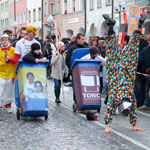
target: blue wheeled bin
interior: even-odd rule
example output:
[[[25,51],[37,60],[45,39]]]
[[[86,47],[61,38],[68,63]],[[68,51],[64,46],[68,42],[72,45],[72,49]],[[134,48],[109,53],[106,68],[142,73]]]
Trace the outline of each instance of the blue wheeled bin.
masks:
[[[76,112],[76,110],[82,111],[87,110],[95,110],[100,111],[101,105],[101,100],[100,83],[99,70],[101,62],[101,60],[95,59],[75,59],[73,56],[72,67],[71,65],[73,79],[73,83],[75,94],[76,101],[75,102],[73,105],[73,111]],[[78,58],[82,58],[80,57],[84,56],[82,50],[85,54],[85,49],[79,49],[75,51],[73,55],[76,55],[77,57]],[[87,49],[86,50],[87,52]]]
[[[46,62],[47,63],[35,63],[37,64],[32,63],[28,63],[21,60],[19,60],[17,68],[17,73],[18,77],[15,81],[15,101],[17,108],[17,118],[19,121],[20,117],[40,117],[44,116],[45,118],[46,121],[48,117],[48,105],[47,86],[47,80],[46,69],[49,63],[48,59]]]

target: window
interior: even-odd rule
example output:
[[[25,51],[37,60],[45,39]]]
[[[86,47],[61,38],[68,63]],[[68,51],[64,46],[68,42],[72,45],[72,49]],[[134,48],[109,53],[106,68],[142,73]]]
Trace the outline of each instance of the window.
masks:
[[[13,17],[12,15],[10,19],[11,23],[10,21],[12,27],[13,25]]]
[[[29,11],[28,14],[28,19],[30,23],[31,21],[31,11]]]
[[[26,22],[26,12],[24,12],[23,15],[23,24],[27,23]]]
[[[1,20],[1,28],[4,28],[4,20]]]
[[[75,12],[75,0],[72,0],[72,11]]]
[[[60,14],[60,0],[58,0],[57,3],[57,13]]]
[[[94,0],[90,0],[90,10],[93,10],[94,8]]]
[[[8,18],[6,18],[5,21],[5,28],[8,28],[9,23],[8,22]]]
[[[2,3],[1,6],[1,12],[4,12],[4,3]]]
[[[97,8],[100,8],[101,6],[101,0],[97,0]]]
[[[9,1],[5,2],[5,11],[8,11],[8,2]]]
[[[45,1],[44,6],[44,16],[47,16],[48,15],[48,11],[47,8],[48,10],[47,4]]]
[[[41,18],[41,8],[38,8],[38,19],[40,22]]]
[[[33,22],[37,21],[36,20],[36,9],[33,9]]]
[[[106,5],[108,5],[112,4],[112,0],[106,0]]]
[[[53,15],[54,15],[54,8],[55,10],[54,6],[55,7],[54,3],[50,3],[50,14]]]
[[[64,0],[64,14],[67,14],[67,0]]]
[[[20,12],[20,24],[22,24],[22,14]]]
[[[83,11],[84,11],[85,7],[85,0],[80,0],[80,10]]]

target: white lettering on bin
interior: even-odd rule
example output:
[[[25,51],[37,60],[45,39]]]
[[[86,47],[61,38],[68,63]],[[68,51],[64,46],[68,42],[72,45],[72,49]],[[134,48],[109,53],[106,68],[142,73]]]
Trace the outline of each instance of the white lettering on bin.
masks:
[[[94,99],[96,98],[100,98],[100,93],[84,93],[82,94],[85,100],[85,98],[91,99],[94,98]]]

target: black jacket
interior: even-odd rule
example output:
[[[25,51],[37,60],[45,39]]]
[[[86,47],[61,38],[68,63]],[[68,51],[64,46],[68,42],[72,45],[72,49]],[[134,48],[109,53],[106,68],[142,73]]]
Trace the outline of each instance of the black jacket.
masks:
[[[30,52],[26,54],[23,58],[24,61],[27,62],[35,63],[35,59],[39,59],[43,58],[43,55],[42,54],[38,55],[37,55],[31,51]]]
[[[149,68],[150,68],[150,46],[147,46],[143,49],[142,50],[139,57],[139,62],[140,70],[142,73],[146,73],[146,69]]]
[[[87,44],[81,45],[80,45],[76,42],[68,49],[66,57],[66,64],[69,69],[70,69],[71,64],[71,60],[73,53],[73,51],[79,48],[88,48]]]

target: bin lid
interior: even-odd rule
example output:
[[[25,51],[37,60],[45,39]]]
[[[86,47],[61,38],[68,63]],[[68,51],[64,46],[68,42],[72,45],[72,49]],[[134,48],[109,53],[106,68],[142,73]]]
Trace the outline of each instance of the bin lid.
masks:
[[[71,69],[73,69],[73,68],[76,64],[78,67],[81,66],[99,66],[100,65],[102,61],[98,59],[75,59],[74,63],[73,64]]]
[[[71,61],[71,69],[74,63],[75,59],[79,59],[84,56],[88,54],[89,54],[89,48],[79,48],[81,49],[77,49],[73,51],[73,53]]]
[[[48,64],[49,64],[49,60],[47,59],[45,63],[44,62],[43,64],[41,59],[39,63],[33,63],[25,62],[21,59],[19,59],[16,70],[16,74],[18,74],[19,67],[34,67],[32,68],[37,67],[47,68]]]

